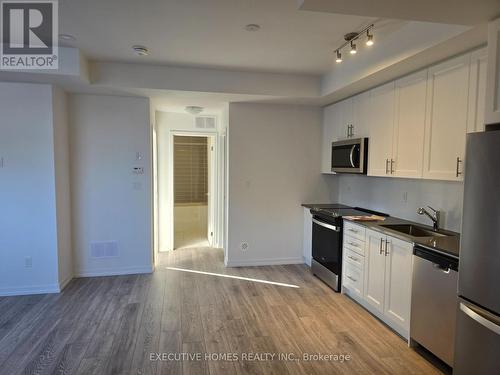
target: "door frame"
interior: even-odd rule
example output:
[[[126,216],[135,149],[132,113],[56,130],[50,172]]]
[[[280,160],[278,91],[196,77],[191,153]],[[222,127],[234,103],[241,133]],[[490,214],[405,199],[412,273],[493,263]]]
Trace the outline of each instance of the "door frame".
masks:
[[[208,166],[209,174],[208,189],[209,195],[208,199],[207,238],[211,247],[220,247],[218,234],[222,227],[220,223],[221,218],[219,214],[218,203],[219,191],[222,188],[219,183],[219,174],[220,156],[218,150],[219,143],[218,140],[219,136],[217,132],[202,131],[178,130],[170,130],[168,141],[169,145],[167,169],[167,199],[168,215],[167,242],[169,251],[174,249],[174,238],[175,234],[174,227],[174,175],[173,171],[174,165],[174,136],[191,136],[206,137],[211,141],[212,145],[210,163]]]

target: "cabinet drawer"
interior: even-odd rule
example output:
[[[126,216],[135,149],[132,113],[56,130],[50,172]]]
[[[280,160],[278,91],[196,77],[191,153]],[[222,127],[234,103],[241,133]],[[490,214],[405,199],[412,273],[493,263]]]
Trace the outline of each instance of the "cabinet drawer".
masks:
[[[344,254],[343,256],[347,263],[350,263],[359,267],[363,269],[364,267],[364,256],[361,256],[359,253],[355,252],[348,248],[345,248]]]
[[[344,286],[350,289],[361,296],[363,295],[363,270],[360,268],[348,262],[344,262],[345,269],[344,270],[344,276],[343,278],[344,282]]]
[[[365,242],[358,239],[354,237],[348,236],[350,235],[345,235],[343,239],[343,244],[345,249],[346,248],[356,252],[363,256],[365,255]]]
[[[344,221],[344,233],[349,236],[364,242],[365,240],[365,233],[366,231],[365,227],[360,226],[346,221]]]

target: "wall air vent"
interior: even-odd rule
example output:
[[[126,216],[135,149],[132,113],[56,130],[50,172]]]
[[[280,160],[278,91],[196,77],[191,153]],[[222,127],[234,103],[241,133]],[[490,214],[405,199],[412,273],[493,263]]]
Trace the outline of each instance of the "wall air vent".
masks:
[[[116,241],[106,241],[104,242],[92,242],[90,245],[90,254],[92,258],[99,258],[118,257],[118,245]]]
[[[195,120],[195,124],[196,128],[201,129],[209,129],[213,130],[216,129],[216,119],[215,117],[205,116],[197,116]]]

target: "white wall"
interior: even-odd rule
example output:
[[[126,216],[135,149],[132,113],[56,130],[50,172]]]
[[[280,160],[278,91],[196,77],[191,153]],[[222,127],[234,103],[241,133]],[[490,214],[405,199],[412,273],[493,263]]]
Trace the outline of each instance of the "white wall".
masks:
[[[71,95],[69,100],[70,104],[70,131],[73,245],[76,275],[83,276],[152,272],[152,211],[151,130],[149,116],[149,100],[144,98],[90,95]],[[91,258],[90,253],[90,244],[94,242],[117,241],[119,255],[115,257],[101,258]],[[144,167],[144,175],[134,175],[132,171],[133,167]],[[137,153],[142,154],[142,160],[137,160]]]
[[[385,178],[349,175],[328,177],[338,181],[338,189],[332,191],[331,200],[340,202],[348,205],[362,207],[385,212],[393,216],[418,222],[429,225],[433,223],[426,217],[416,213],[418,207],[430,205],[434,208],[442,211],[443,219],[441,226],[447,229],[460,232],[461,228],[463,189],[463,183],[459,182]],[[407,192],[407,202],[403,198],[403,194]]]
[[[0,158],[4,158],[0,171],[0,295],[55,292],[59,290],[58,277],[55,170],[54,159],[54,134],[52,114],[52,87],[48,85],[5,83],[0,83]],[[25,257],[32,257],[32,268],[25,267]]]
[[[63,286],[69,282],[73,276],[73,264],[71,230],[71,199],[70,192],[69,139],[67,105],[67,97],[65,92],[54,86],[52,93],[53,102],[52,103],[54,143],[54,160],[56,173],[55,178],[56,200],[57,239],[59,281],[60,285]]]
[[[307,202],[325,202],[329,200],[329,191],[326,177],[320,174],[320,149],[322,110],[318,108],[284,105],[248,104],[229,104],[229,129],[228,142],[229,152],[228,237],[227,266],[267,264],[302,263],[303,210],[301,204]],[[239,246],[243,242],[248,242],[250,248],[246,251],[242,251]]]

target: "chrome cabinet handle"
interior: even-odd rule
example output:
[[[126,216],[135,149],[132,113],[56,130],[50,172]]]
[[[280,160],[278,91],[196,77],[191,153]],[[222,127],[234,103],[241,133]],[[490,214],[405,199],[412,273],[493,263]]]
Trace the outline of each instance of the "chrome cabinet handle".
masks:
[[[355,247],[359,247],[357,248],[361,247],[357,244],[353,242],[349,242],[350,245]]]
[[[350,276],[346,276],[347,278],[354,282],[358,281],[356,280],[358,279],[354,279],[354,278]]]
[[[379,254],[382,255],[383,251],[383,240],[384,242],[383,238],[380,238],[380,243]]]
[[[393,174],[394,174],[393,166],[395,162],[391,157],[390,162],[390,173]]]
[[[347,257],[357,262],[359,261],[359,259],[355,257],[349,256]]]
[[[458,177],[463,173],[460,170],[460,163],[462,163],[462,159],[461,161],[460,157],[457,157],[456,162],[456,177]]]
[[[354,233],[358,233],[360,231],[350,228],[348,230]]]
[[[389,253],[388,249],[388,245],[389,241],[387,240],[385,240],[385,255],[386,257]]]
[[[385,168],[386,170],[386,174],[390,173],[389,172],[389,166],[388,168],[389,164],[389,159],[386,159],[386,164]]]

